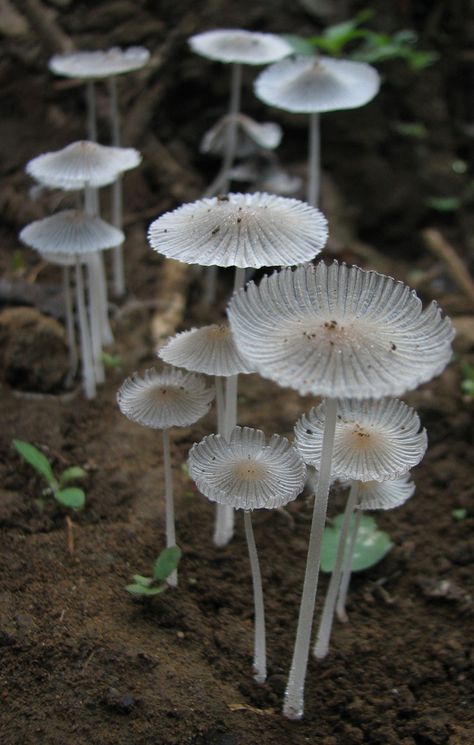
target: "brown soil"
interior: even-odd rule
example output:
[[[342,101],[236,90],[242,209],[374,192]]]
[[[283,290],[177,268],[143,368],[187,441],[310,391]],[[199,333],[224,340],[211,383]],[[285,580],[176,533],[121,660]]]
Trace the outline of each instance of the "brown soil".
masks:
[[[468,745],[474,741],[472,666],[474,492],[468,454],[472,441],[472,401],[462,396],[457,361],[438,379],[404,398],[418,410],[431,439],[427,456],[414,473],[418,492],[406,506],[377,518],[396,546],[380,564],[354,577],[349,604],[350,624],[335,626],[330,656],[323,663],[309,662],[304,721],[291,724],[279,713],[291,656],[312,505],[303,497],[282,512],[254,515],[263,577],[267,616],[269,679],[263,687],[252,680],[252,599],[249,569],[241,520],[234,540],[225,550],[212,547],[213,507],[197,493],[182,467],[191,444],[215,428],[212,415],[189,429],[175,430],[172,435],[178,540],[183,552],[179,585],[148,604],[133,600],[123,589],[133,573],[146,574],[163,545],[162,469],[160,435],[131,423],[118,412],[114,394],[126,374],[154,364],[151,322],[155,311],[168,312],[161,262],[146,245],[145,230],[150,219],[164,210],[201,194],[214,165],[196,153],[200,136],[222,110],[226,82],[220,68],[190,55],[184,39],[200,29],[229,26],[312,34],[319,25],[298,6],[222,2],[155,3],[108,0],[102,3],[45,4],[61,31],[83,48],[143,43],[154,52],[154,72],[139,74],[130,88],[121,87],[130,107],[125,119],[126,142],[144,151],[144,166],[125,180],[129,297],[114,314],[115,348],[123,366],[112,369],[96,400],[87,403],[78,388],[46,396],[3,382],[0,452],[1,581],[0,586],[0,728],[2,745],[277,745]],[[465,257],[472,245],[467,209],[440,218],[423,204],[448,174],[454,189],[463,189],[468,177],[454,177],[449,163],[468,156],[469,143],[463,129],[473,115],[462,103],[464,76],[451,87],[457,63],[465,73],[469,63],[449,52],[462,40],[466,23],[438,6],[438,16],[419,3],[402,2],[378,23],[387,28],[430,28],[424,44],[443,53],[442,64],[417,75],[395,63],[384,68],[388,82],[378,101],[345,119],[338,113],[326,122],[328,179],[323,197],[332,216],[332,255],[368,266],[386,267],[399,278],[418,282],[424,301],[436,296],[463,326],[472,309],[441,262],[434,264],[416,232],[429,225],[441,229]],[[39,0],[20,0],[14,5],[26,24],[19,36],[4,34],[0,86],[6,112],[0,124],[3,186],[0,262],[9,286],[10,303],[35,305],[55,316],[58,306],[51,302],[59,275],[18,244],[20,226],[58,206],[54,193],[30,204],[23,164],[37,153],[57,148],[83,135],[80,89],[49,77],[45,63],[59,41],[33,19]],[[64,511],[49,502],[41,513],[35,503],[43,484],[10,448],[14,436],[41,446],[57,470],[73,464],[86,467],[87,508],[74,518],[75,553],[68,553]],[[294,422],[313,402],[253,376],[242,378],[239,423],[290,436]],[[275,114],[288,128],[281,157],[297,173],[304,160],[303,124]],[[201,308],[199,283],[192,281],[181,328],[216,320],[216,315]],[[430,121],[430,137],[422,145],[394,134],[390,123],[399,119]],[[472,334],[463,332],[457,340],[458,355],[472,361]],[[247,93],[248,110],[262,120],[270,114]],[[218,312],[221,318],[231,279],[223,273]],[[334,494],[331,514],[341,510],[342,494]],[[465,520],[452,517],[455,507],[468,510]],[[106,99],[99,101],[104,131]],[[11,259],[20,250],[21,264]]]

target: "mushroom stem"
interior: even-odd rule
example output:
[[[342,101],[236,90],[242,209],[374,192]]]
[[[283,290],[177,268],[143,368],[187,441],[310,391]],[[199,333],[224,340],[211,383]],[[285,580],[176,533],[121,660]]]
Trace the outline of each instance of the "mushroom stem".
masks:
[[[100,260],[96,251],[90,257],[87,263],[89,284],[89,309],[93,356],[95,376],[97,383],[103,383],[105,379],[105,374],[102,356],[102,335],[101,324],[100,301],[100,287],[98,274],[100,267]]]
[[[117,83],[116,76],[111,76],[108,80],[108,85],[110,104],[111,132],[111,139],[113,147],[120,147],[120,123],[118,101]],[[123,245],[118,245],[113,250],[113,274],[114,292],[117,297],[122,297],[125,293],[125,282],[123,256]],[[123,200],[122,195],[122,180],[119,174],[112,186],[112,224],[119,229],[121,229],[123,220],[122,209]]]
[[[217,503],[216,508],[215,522],[213,539],[214,545],[221,547],[225,546],[231,540],[233,533],[233,509],[229,506]],[[215,376],[216,403],[217,415],[217,430],[220,435],[225,436],[225,405],[224,382],[222,376]],[[229,525],[229,511],[232,516],[231,532],[228,531]]]
[[[237,405],[238,375],[226,377],[225,384],[225,402],[221,433],[228,442],[230,440],[230,436],[237,423]],[[235,512],[233,508],[227,505],[219,505],[217,509],[217,520],[215,529],[214,540],[215,545],[222,547],[228,544],[232,538],[234,533],[235,517]]]
[[[257,683],[263,684],[266,679],[266,650],[265,627],[264,605],[261,575],[251,519],[251,512],[245,509],[244,514],[244,520],[246,537],[252,574],[255,618],[254,625],[254,677]]]
[[[331,467],[337,412],[337,399],[325,398],[326,407],[325,420],[319,475],[314,502],[313,517],[309,542],[306,567],[295,642],[291,667],[284,700],[283,712],[286,717],[293,720],[302,719],[304,708],[304,686],[310,647],[312,623],[316,598],[319,573],[321,548],[326,516],[331,473]]]
[[[314,656],[318,659],[322,659],[329,653],[329,645],[337,596],[341,581],[344,558],[346,552],[349,529],[358,496],[359,488],[359,482],[353,481],[351,487],[343,518],[335,562],[328,588],[318,632],[317,639],[314,649]]]
[[[204,288],[203,300],[206,305],[210,305],[214,302],[216,297],[217,286],[218,266],[212,265],[205,267]]]
[[[234,286],[233,291],[235,292],[244,287],[246,280],[246,268],[235,267],[234,282]]]
[[[231,67],[231,88],[229,108],[229,124],[227,130],[226,144],[221,168],[216,177],[205,192],[205,197],[210,197],[220,192],[228,192],[230,183],[229,178],[229,172],[231,169],[234,161],[237,144],[237,137],[238,127],[237,116],[240,111],[242,75],[242,65],[238,63],[234,63]]]
[[[96,394],[96,387],[94,370],[92,357],[91,340],[86,308],[81,264],[77,256],[76,261],[76,299],[79,323],[81,348],[83,374],[85,394],[88,399],[94,398]]]
[[[164,468],[165,490],[166,526],[166,545],[168,548],[176,545],[175,530],[174,503],[173,497],[172,478],[169,433],[168,429],[162,430],[163,442],[163,454]],[[167,583],[175,588],[178,584],[178,576],[176,570],[167,578]]]
[[[348,623],[348,618],[345,607],[352,571],[352,567],[358,532],[362,515],[362,510],[357,510],[353,524],[350,539],[350,543],[345,557],[342,575],[336,607],[336,614],[339,620],[344,623]]]
[[[101,252],[97,254],[97,259],[94,270],[95,276],[95,290],[97,294],[96,302],[100,319],[100,326],[101,340],[103,344],[111,344],[114,340],[108,317],[108,303],[107,286],[105,273],[104,260]],[[94,216],[99,216],[100,208],[97,189],[93,188],[86,184],[84,188],[84,207],[86,214]]]
[[[72,382],[76,374],[78,361],[76,342],[75,322],[73,308],[73,303],[71,293],[69,267],[64,265],[63,270],[63,288],[65,309],[66,321],[66,327],[69,355],[69,366],[68,381]]]
[[[308,169],[308,178],[307,201],[311,206],[318,207],[320,187],[320,134],[319,113],[311,113],[309,121],[309,146]]]
[[[88,138],[90,141],[97,142],[97,128],[96,105],[95,89],[93,80],[88,80],[86,84],[87,117],[87,126]]]

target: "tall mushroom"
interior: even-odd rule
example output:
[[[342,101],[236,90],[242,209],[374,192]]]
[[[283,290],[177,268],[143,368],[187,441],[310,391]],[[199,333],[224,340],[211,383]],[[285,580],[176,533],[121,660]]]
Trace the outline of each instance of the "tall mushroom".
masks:
[[[254,651],[254,668],[256,682],[263,683],[266,678],[266,652],[264,606],[261,576],[251,520],[251,511],[255,509],[271,509],[283,506],[296,498],[304,487],[306,468],[295,448],[285,438],[275,435],[266,443],[264,433],[259,430],[236,427],[228,440],[219,435],[210,435],[191,448],[188,461],[189,472],[201,492],[211,500],[238,509],[243,509],[246,536],[252,573],[255,612]]]
[[[121,412],[131,420],[141,425],[162,431],[164,464],[166,520],[166,547],[176,546],[174,510],[169,434],[169,429],[176,426],[183,427],[193,424],[208,412],[214,396],[214,389],[206,387],[206,378],[202,376],[170,368],[162,372],[152,369],[147,369],[142,377],[136,374],[125,380],[117,394],[117,401]],[[177,575],[172,575],[169,583],[177,585]]]

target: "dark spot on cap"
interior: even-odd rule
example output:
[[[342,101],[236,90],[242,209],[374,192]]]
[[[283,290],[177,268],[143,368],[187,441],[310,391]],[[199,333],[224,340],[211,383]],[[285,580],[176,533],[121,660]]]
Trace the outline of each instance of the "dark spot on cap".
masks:
[[[390,346],[392,351],[395,351],[397,349],[396,345],[392,342],[390,342]]]
[[[220,226],[216,226],[211,232],[212,235],[216,235],[220,230]]]

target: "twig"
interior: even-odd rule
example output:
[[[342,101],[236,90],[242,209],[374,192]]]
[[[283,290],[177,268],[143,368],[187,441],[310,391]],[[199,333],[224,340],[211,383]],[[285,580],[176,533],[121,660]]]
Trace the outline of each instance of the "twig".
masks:
[[[68,551],[71,556],[74,555],[75,548],[74,533],[74,524],[68,514],[65,519],[66,524],[67,538],[67,543]]]
[[[69,52],[74,50],[75,46],[72,40],[62,29],[56,21],[56,13],[51,9],[44,6],[41,0],[26,0],[24,8],[24,12],[34,29],[36,29],[44,44],[47,50],[52,53],[63,52]]]
[[[449,273],[460,289],[462,289],[474,305],[474,282],[465,263],[459,256],[455,250],[445,239],[437,229],[430,228],[422,231],[422,236],[426,246],[430,252],[445,262]]]
[[[162,344],[166,338],[175,332],[176,328],[182,321],[186,306],[186,298],[188,287],[191,281],[190,267],[183,263],[168,258],[162,265],[160,283],[162,291],[159,297],[159,310],[153,317],[151,321],[151,333],[154,345],[158,346]]]

